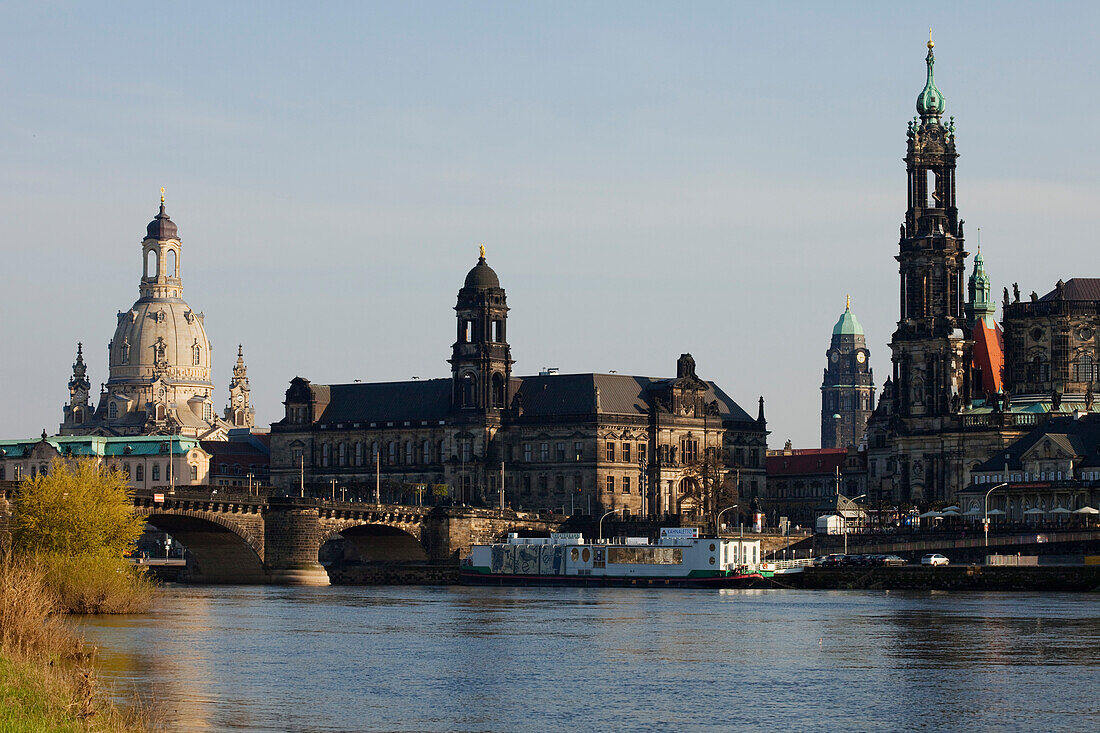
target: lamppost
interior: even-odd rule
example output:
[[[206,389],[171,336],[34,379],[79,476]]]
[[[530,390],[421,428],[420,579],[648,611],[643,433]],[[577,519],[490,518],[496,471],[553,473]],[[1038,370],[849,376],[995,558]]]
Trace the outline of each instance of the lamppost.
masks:
[[[249,485],[249,496],[253,495],[252,494],[252,483],[254,476],[253,472],[248,472],[247,477],[249,482],[248,487]]]
[[[844,554],[848,555],[848,525],[847,516],[845,513],[842,517],[844,524]],[[858,499],[866,497],[866,492],[853,498],[848,498],[846,499],[849,505],[853,503]]]
[[[605,518],[610,515],[618,512],[622,511],[622,508],[617,508],[609,511],[603,514],[600,518],[598,525],[598,537],[600,542],[602,542],[602,523]]]
[[[738,504],[734,504],[719,511],[715,518],[715,532],[716,536],[720,536],[720,530],[719,532],[720,524],[720,518],[722,514],[731,509],[738,507]]]
[[[988,499],[992,492],[1000,488],[1007,487],[1009,483],[1005,482],[994,486],[986,492],[984,499],[984,516],[983,520],[984,532],[984,545],[988,548],[989,516]]]

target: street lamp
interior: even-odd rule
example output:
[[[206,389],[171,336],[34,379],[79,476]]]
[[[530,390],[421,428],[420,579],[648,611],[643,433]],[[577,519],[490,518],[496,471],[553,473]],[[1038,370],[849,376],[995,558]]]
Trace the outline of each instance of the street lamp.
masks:
[[[987,491],[984,498],[984,517],[983,521],[984,531],[984,545],[988,548],[989,516],[988,499],[992,492],[1000,488],[1008,486],[1008,482],[996,485]]]
[[[848,525],[847,516],[845,513],[842,517],[844,524],[844,554],[848,555]],[[850,504],[861,498],[867,497],[866,493],[847,499],[848,503]]]
[[[602,523],[605,518],[610,515],[618,512],[622,511],[622,508],[617,508],[609,511],[603,514],[600,518],[598,525],[598,538],[602,543]]]
[[[723,513],[731,509],[738,507],[738,504],[734,504],[719,511],[715,518],[715,526],[716,536],[720,536],[720,518]]]

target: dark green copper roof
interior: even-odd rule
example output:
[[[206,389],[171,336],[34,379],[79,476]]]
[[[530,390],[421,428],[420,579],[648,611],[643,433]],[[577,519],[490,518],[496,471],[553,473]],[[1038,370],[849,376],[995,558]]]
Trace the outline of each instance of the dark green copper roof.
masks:
[[[934,78],[934,64],[933,43],[930,31],[928,45],[928,53],[926,57],[927,71],[927,78],[925,87],[918,96],[916,102],[916,109],[923,121],[938,121],[945,110],[945,98],[935,85]]]

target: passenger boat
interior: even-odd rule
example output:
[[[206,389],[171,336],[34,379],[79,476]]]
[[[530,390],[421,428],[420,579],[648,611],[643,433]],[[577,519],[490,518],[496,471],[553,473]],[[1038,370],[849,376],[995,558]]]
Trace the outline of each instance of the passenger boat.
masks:
[[[753,586],[764,580],[765,574],[760,568],[760,540],[701,537],[696,528],[665,528],[655,545],[646,538],[625,538],[608,541],[586,542],[580,533],[556,533],[547,538],[523,538],[511,533],[506,542],[475,546],[460,565],[461,582],[479,585],[541,585],[665,587],[705,587],[720,588]]]

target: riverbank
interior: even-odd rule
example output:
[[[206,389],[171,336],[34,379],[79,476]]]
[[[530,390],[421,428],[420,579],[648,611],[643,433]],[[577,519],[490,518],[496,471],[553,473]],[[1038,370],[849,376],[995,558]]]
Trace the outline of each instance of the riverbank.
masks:
[[[917,566],[895,567],[869,567],[807,568],[802,572],[776,576],[775,580],[779,585],[807,589],[848,590],[915,590],[988,591],[1100,592],[1100,566],[1035,566],[1029,567],[958,565],[945,567]]]
[[[72,610],[113,601],[102,587],[77,584],[95,573],[71,574],[60,584],[49,580],[49,567],[32,559],[0,558],[0,731],[91,731],[97,733],[118,733],[149,730],[152,726],[146,714],[136,709],[125,709],[113,704],[99,686],[95,673],[95,648],[91,647],[61,619]]]

